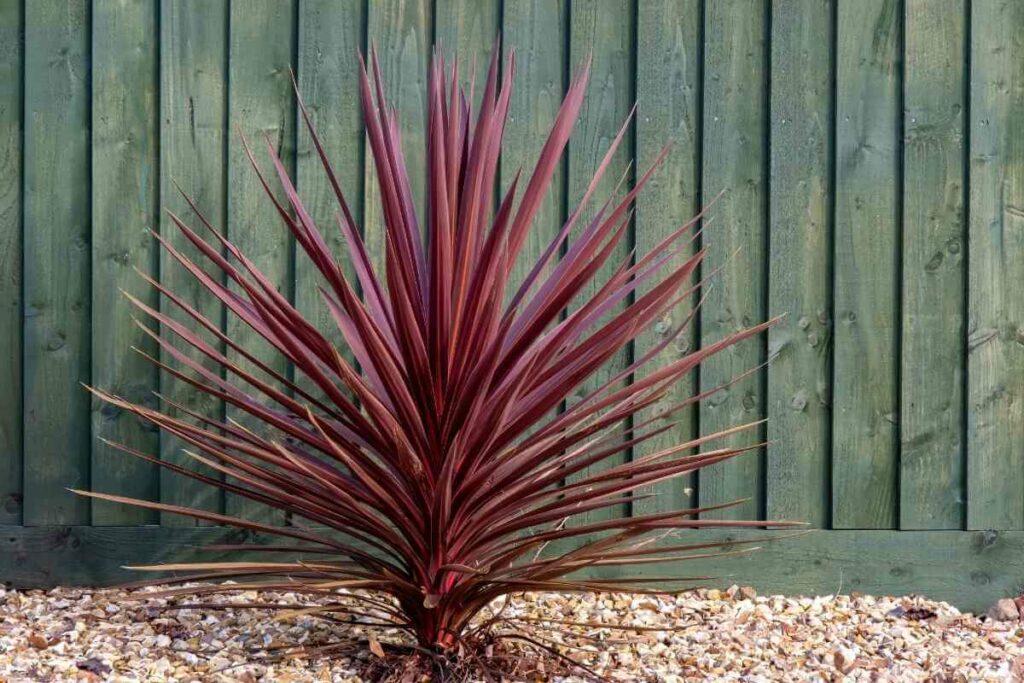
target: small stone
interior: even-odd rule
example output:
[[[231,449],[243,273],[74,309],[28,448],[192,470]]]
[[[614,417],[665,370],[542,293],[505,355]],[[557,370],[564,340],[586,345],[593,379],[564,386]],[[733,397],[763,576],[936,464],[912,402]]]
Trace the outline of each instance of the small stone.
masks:
[[[1024,680],[1024,623],[983,619],[921,596],[836,596],[798,598],[775,595],[757,596],[753,590],[732,586],[717,591],[703,590],[671,596],[620,593],[582,594],[528,592],[500,598],[479,616],[479,624],[501,613],[508,631],[520,630],[546,638],[609,681],[658,680],[677,683],[693,680],[794,681],[876,681],[944,680],[950,682]],[[89,593],[68,589],[48,591],[5,591],[0,609],[0,680],[129,680],[178,681],[235,680],[246,683],[268,680],[297,683],[327,680],[361,683],[379,676],[360,677],[364,668],[383,661],[366,647],[349,655],[321,660],[299,658],[265,666],[255,661],[277,647],[314,646],[348,632],[365,643],[371,634],[357,624],[342,626],[304,615],[277,622],[272,612],[261,610],[207,610],[201,605],[242,599],[210,594],[188,599],[196,607],[175,609],[168,599],[132,602],[144,596],[111,589]],[[523,657],[534,674],[510,680],[582,680],[552,670],[560,664],[508,642],[497,641],[479,655],[488,660]],[[249,596],[252,601],[315,607],[321,598],[284,591],[269,591]],[[382,628],[373,633],[389,667],[397,663],[404,632]],[[342,589],[322,600],[341,600],[353,591]],[[421,683],[419,671],[402,683]],[[637,630],[614,629],[624,624]]]
[[[36,633],[31,633],[28,637],[29,644],[34,648],[38,650],[45,650],[49,645],[48,639],[43,636]]]
[[[1012,621],[1020,618],[1018,608],[1014,600],[1006,598],[997,601],[988,611],[985,615],[990,619],[996,621]]]
[[[838,648],[833,654],[833,661],[835,668],[845,675],[854,669],[856,663],[857,653],[851,649],[845,648]]]

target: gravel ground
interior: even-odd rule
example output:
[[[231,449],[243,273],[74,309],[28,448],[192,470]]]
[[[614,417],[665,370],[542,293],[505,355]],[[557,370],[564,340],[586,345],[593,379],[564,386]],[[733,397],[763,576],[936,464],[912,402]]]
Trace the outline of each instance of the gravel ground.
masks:
[[[676,596],[527,594],[513,598],[501,613],[509,623],[545,642],[563,643],[563,651],[581,659],[610,680],[703,681],[999,681],[1024,680],[1024,626],[1021,621],[995,622],[964,614],[949,605],[916,598],[841,596],[814,598],[758,597],[751,589],[733,587],[726,591],[702,590]],[[279,621],[264,610],[163,609],[167,600],[126,601],[126,593],[113,590],[58,589],[48,592],[0,591],[0,681],[346,681],[361,681],[357,673],[378,655],[368,650],[353,658],[314,662],[295,660],[272,665],[255,664],[250,651],[297,643],[314,643],[341,627],[302,616]],[[529,674],[528,680],[584,680],[555,676],[548,671]],[[260,598],[275,603],[297,602],[294,594],[276,594]],[[229,600],[252,602],[257,596],[243,593]],[[377,638],[386,643],[397,634],[377,631]],[[637,628],[626,631],[601,626],[618,623]],[[225,602],[224,595],[189,602]]]

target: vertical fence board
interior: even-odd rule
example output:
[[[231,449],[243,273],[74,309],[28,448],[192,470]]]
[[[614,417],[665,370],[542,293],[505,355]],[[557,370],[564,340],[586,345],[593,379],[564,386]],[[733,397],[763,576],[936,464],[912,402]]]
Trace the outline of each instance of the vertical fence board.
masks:
[[[358,97],[358,53],[365,48],[365,0],[305,0],[299,4],[298,31],[298,74],[299,90],[357,224],[362,219],[364,167],[363,127]],[[297,119],[297,152],[296,187],[310,215],[336,253],[344,254],[344,247],[335,218],[340,208],[317,153],[302,121]],[[321,280],[314,265],[301,253],[297,253],[295,265],[295,300],[297,309],[341,349],[347,350],[317,288]],[[298,376],[297,383],[307,390],[313,390],[312,383]],[[355,283],[354,272],[349,266],[346,271]]]
[[[972,2],[971,49],[969,222],[968,397],[968,529],[1018,529],[1024,527],[1024,321],[1024,196],[1024,50],[1019,31],[1024,22],[1024,3]]]
[[[226,102],[227,58],[227,1],[208,0],[199,4],[182,0],[163,0],[161,7],[161,132],[160,151],[161,173],[161,205],[194,223],[172,182],[177,182],[194,200],[215,226],[222,229],[225,224],[225,146],[227,135]],[[223,323],[223,306],[164,250],[160,252],[160,276],[162,283],[217,326]],[[205,485],[162,469],[160,483],[160,501],[218,511],[223,509],[223,494]],[[161,378],[161,394],[216,420],[223,416],[223,403],[165,374]],[[184,442],[165,433],[161,435],[161,458],[217,477],[214,471],[201,467],[180,452]],[[180,252],[201,263],[204,257],[178,231],[163,212],[159,230]],[[163,525],[194,525],[193,519],[164,513],[160,518]],[[179,321],[190,320],[169,301],[161,300],[161,309]],[[207,367],[219,372],[218,366],[208,363]]]
[[[80,385],[90,381],[90,246],[89,154],[90,12],[86,0],[42,0],[26,4],[24,174],[24,438],[31,452],[24,462],[24,524],[88,524],[90,516],[89,501],[64,490],[68,487],[89,488],[89,399]]]
[[[148,0],[125,3],[95,2],[93,13],[92,162],[93,256],[92,281],[93,381],[96,386],[134,402],[153,404],[158,381],[157,367],[129,347],[135,346],[155,357],[157,344],[133,323],[133,315],[154,329],[158,326],[121,296],[120,290],[127,291],[155,309],[158,294],[133,271],[133,267],[155,276],[157,251],[149,230],[155,228],[158,219],[158,75],[157,4]],[[138,417],[92,398],[92,488],[150,500],[158,498],[159,476],[155,466],[103,443],[100,438],[130,446],[145,453],[155,453],[159,443],[158,430]],[[156,523],[160,513],[95,499],[92,510],[93,525],[127,525]]]
[[[367,30],[369,44],[378,51],[385,93],[398,113],[403,153],[407,166],[416,214],[422,226],[425,215],[425,163],[426,155],[425,132],[427,104],[426,95],[426,80],[433,36],[433,9],[430,0],[381,0],[368,4]],[[364,228],[368,250],[379,273],[384,274],[384,226],[376,171],[371,153],[367,149],[366,158]]]
[[[230,133],[228,138],[227,233],[229,238],[285,297],[292,298],[294,240],[262,187],[241,143],[234,135],[236,131],[247,139],[255,157],[278,199],[287,206],[287,201],[270,158],[267,143],[271,144],[290,175],[294,174],[296,108],[290,74],[295,68],[295,0],[260,0],[246,3],[232,2],[230,8],[228,103]],[[227,334],[266,365],[283,375],[289,372],[287,360],[237,316],[229,313],[226,325]],[[265,523],[280,524],[285,522],[283,512],[238,496],[228,495],[225,500],[225,512]],[[246,412],[229,406],[226,414],[244,425],[257,426]],[[233,351],[229,355],[243,370],[261,373],[254,364]],[[239,385],[248,388],[240,379],[228,378]]]
[[[501,160],[500,180],[503,191],[507,189],[517,170],[522,169],[521,189],[531,173],[559,108],[567,83],[566,75],[568,35],[565,0],[503,0],[502,39],[506,56],[513,47],[517,53],[517,75],[512,95]],[[534,220],[514,271],[513,286],[518,286],[526,277],[533,264],[557,233],[564,219],[565,188],[565,168],[564,163],[557,172]]]
[[[489,60],[497,38],[501,20],[499,0],[435,0],[434,22],[435,46],[442,50],[447,60],[458,58],[461,73],[460,80],[473,88],[473,113],[477,113],[485,84]],[[472,72],[475,64],[475,81],[470,85],[468,77]],[[502,63],[499,55],[499,83],[502,76]],[[500,188],[500,177],[495,182],[495,189]],[[492,208],[497,210],[497,197]]]
[[[765,3],[739,0],[706,3],[705,10],[703,145],[703,192],[707,199],[726,189],[727,193],[713,209],[714,222],[703,232],[704,243],[709,249],[703,271],[705,275],[720,267],[701,313],[701,343],[706,345],[763,320],[766,311],[765,272],[766,198],[765,171],[767,160],[765,145],[766,117]],[[758,518],[764,506],[763,451],[759,449],[702,470],[698,474],[700,506],[748,498],[748,502],[707,515],[716,518]],[[754,373],[702,402],[699,421],[704,435],[762,418],[764,411],[763,371]],[[702,392],[721,385],[764,362],[764,339],[757,337],[725,350],[704,363],[699,374]],[[712,442],[708,449],[755,443],[759,435],[755,431]]]
[[[567,87],[568,43],[567,2],[563,0],[503,0],[502,33],[504,56],[507,60],[511,49],[516,49],[516,74],[505,132],[499,171],[499,182],[502,193],[507,191],[517,171],[523,170],[518,189],[521,196],[559,109],[564,92]],[[563,224],[566,193],[566,168],[564,159],[552,178],[551,184],[533,221],[513,271],[507,299],[511,299],[517,288],[525,280],[536,261],[558,233]],[[556,263],[556,256],[547,266],[546,274]],[[546,418],[554,418],[559,411],[553,410]]]
[[[769,315],[787,315],[770,333],[767,399],[768,433],[766,484],[766,517],[770,519],[797,519],[821,528],[829,524],[831,344],[831,165],[833,97],[833,2],[829,0],[802,0],[790,3],[773,3],[771,23],[770,198]]]
[[[908,0],[905,10],[904,146],[900,448],[900,529],[959,529],[964,520],[963,403],[964,332],[964,132],[963,128],[965,11],[963,3],[940,0]]]
[[[583,64],[588,55],[592,55],[593,61],[590,83],[582,107],[579,121],[568,150],[568,194],[570,210],[578,204],[608,148],[629,113],[635,98],[633,54],[634,18],[632,3],[624,1],[574,0],[570,6],[570,60],[573,67]],[[579,235],[593,216],[595,211],[612,193],[634,157],[633,137],[628,130],[614,160],[609,166],[590,203],[580,217],[573,238]],[[630,363],[631,349],[627,348],[617,354],[572,393],[567,402],[573,403],[604,383]],[[603,282],[630,251],[632,238],[627,234],[622,240],[608,262],[580,292],[583,297],[594,294],[597,283]],[[600,509],[582,516],[576,523],[629,515],[628,505]],[[586,469],[573,478],[578,479],[626,460],[630,455],[625,452]]]
[[[699,0],[654,0],[637,6],[637,172],[642,173],[666,143],[672,142],[672,152],[638,198],[635,241],[638,256],[646,254],[670,232],[689,219],[699,210],[700,150],[700,68],[702,58],[701,7]],[[634,514],[659,512],[690,507],[697,502],[694,493],[695,475],[687,476],[654,486],[655,497],[634,503]],[[689,406],[667,418],[677,422],[677,426],[635,449],[639,455],[645,455],[691,440],[699,434],[696,406]],[[676,306],[635,340],[634,356],[640,358],[686,320],[696,302],[696,296]],[[641,377],[675,360],[697,345],[697,325],[691,324],[647,366],[638,370],[637,376]],[[653,411],[662,411],[694,394],[696,386],[695,374],[680,380]],[[697,240],[665,266],[679,265],[696,251]]]
[[[868,0],[858,3],[839,3],[837,18],[836,185],[834,287],[835,345],[833,437],[833,525],[837,528],[893,528],[896,524],[897,492],[898,354],[899,193],[900,47],[901,3],[896,0]]]
[[[21,98],[23,55],[23,16],[21,0],[0,0],[0,383],[5,389],[0,396],[0,524],[20,524],[22,513],[22,328],[21,322],[22,262],[22,102]]]
[[[435,0],[435,45],[444,51],[447,60],[458,57],[463,80],[467,83],[472,66],[476,64],[476,77],[474,85],[474,108],[479,103],[486,77],[488,60],[500,27],[500,0]]]

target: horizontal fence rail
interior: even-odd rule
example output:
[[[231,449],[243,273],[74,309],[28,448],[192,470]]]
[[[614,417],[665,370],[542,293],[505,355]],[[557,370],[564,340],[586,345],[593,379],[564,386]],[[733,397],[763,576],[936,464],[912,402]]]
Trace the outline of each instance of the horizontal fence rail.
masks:
[[[24,558],[55,557],[44,582],[60,580],[68,551],[99,558],[65,575],[68,581],[101,582],[116,575],[112,548],[128,538],[141,554],[169,539],[222,533],[197,529],[191,519],[76,497],[65,488],[87,488],[288,523],[274,513],[125,456],[99,440],[119,441],[191,467],[177,440],[87,396],[79,384],[94,384],[136,401],[156,401],[153,392],[216,416],[233,415],[185,384],[160,375],[130,347],[159,356],[154,344],[133,323],[120,289],[176,316],[132,269],[155,275],[277,371],[289,370],[153,244],[153,229],[190,254],[162,209],[186,213],[176,182],[297,306],[324,324],[313,267],[297,253],[248,165],[237,133],[275,144],[316,222],[329,234],[336,206],[307,134],[298,127],[290,73],[296,79],[375,256],[383,253],[381,212],[358,107],[356,52],[376,47],[390,94],[399,110],[411,181],[423,209],[426,66],[434,44],[480,65],[499,32],[518,65],[499,183],[506,188],[518,168],[531,168],[573,72],[592,55],[592,79],[578,127],[526,249],[536,255],[558,230],[635,101],[638,112],[601,191],[645,168],[667,141],[673,153],[640,198],[628,245],[642,254],[721,192],[691,249],[708,246],[704,274],[715,273],[694,325],[662,354],[662,361],[770,316],[787,315],[771,332],[715,357],[680,385],[666,403],[725,383],[752,367],[768,364],[682,415],[677,425],[629,459],[724,427],[768,418],[760,434],[768,446],[664,486],[623,514],[747,499],[719,516],[804,520],[825,530],[768,553],[764,562],[787,566],[797,554],[850,543],[833,558],[868,578],[871,559],[907,548],[910,569],[887,576],[884,588],[915,589],[915,576],[951,595],[947,581],[927,567],[929,549],[945,547],[955,569],[995,595],[1018,580],[999,563],[1021,566],[1024,528],[1024,43],[1024,3],[987,0],[87,0],[0,0],[0,524]],[[647,331],[592,382],[599,383],[646,352],[689,314],[696,296]],[[834,590],[832,570],[811,567],[789,574],[769,569],[765,581]],[[0,561],[0,580],[30,584],[25,571]]]

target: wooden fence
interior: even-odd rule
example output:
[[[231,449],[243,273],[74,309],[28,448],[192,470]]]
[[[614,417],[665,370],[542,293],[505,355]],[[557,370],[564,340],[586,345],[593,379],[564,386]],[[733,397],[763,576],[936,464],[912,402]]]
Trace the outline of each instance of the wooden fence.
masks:
[[[139,400],[156,390],[188,404],[196,397],[180,384],[161,378],[129,346],[156,351],[132,322],[119,288],[158,304],[132,267],[157,275],[209,316],[219,309],[156,249],[147,229],[168,230],[161,206],[182,210],[172,179],[197,197],[202,208],[305,310],[316,311],[313,271],[295,252],[251,174],[233,128],[276,143],[318,219],[327,225],[334,210],[307,135],[298,129],[288,70],[292,69],[367,232],[380,225],[355,97],[356,51],[375,44],[401,116],[414,185],[422,188],[424,77],[432,42],[480,61],[498,31],[518,53],[518,73],[500,182],[534,158],[573,69],[592,53],[593,77],[580,124],[536,227],[538,245],[558,227],[635,100],[640,107],[623,152],[608,175],[613,181],[673,139],[674,154],[640,202],[629,246],[642,252],[724,188],[701,238],[710,248],[705,272],[721,268],[690,337],[664,352],[666,357],[777,313],[789,316],[768,335],[709,362],[678,394],[712,387],[773,356],[773,363],[692,411],[660,444],[767,416],[768,447],[664,490],[650,505],[662,507],[750,498],[728,515],[802,519],[824,530],[767,548],[756,557],[713,568],[768,589],[815,592],[837,590],[924,591],[972,606],[1017,589],[1024,567],[1024,40],[1024,1],[980,0],[93,0],[0,0],[0,534],[0,579],[16,585],[107,582],[122,577],[118,565],[183,553],[194,540],[235,533],[157,514],[74,497],[64,487],[84,487],[235,511],[234,505],[109,449],[97,436],[177,459],[177,445],[132,418],[92,401],[78,384],[91,383]],[[685,306],[641,337],[632,352],[640,354],[688,312]],[[243,342],[251,334],[228,318],[227,332]]]

